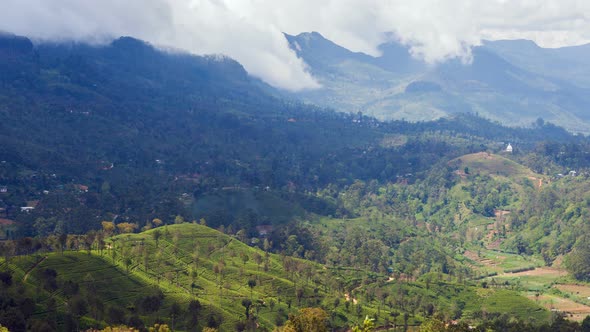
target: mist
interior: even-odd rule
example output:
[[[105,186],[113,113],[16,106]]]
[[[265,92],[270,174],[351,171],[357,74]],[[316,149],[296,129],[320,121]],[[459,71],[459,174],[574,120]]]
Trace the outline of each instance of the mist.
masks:
[[[258,77],[275,87],[295,91],[321,87],[308,70],[306,65],[289,47],[282,33],[296,34],[307,31],[318,31],[331,40],[351,50],[379,56],[378,45],[393,39],[410,47],[412,55],[429,63],[434,63],[457,57],[470,61],[472,46],[481,44],[483,39],[532,39],[541,46],[552,47],[581,44],[590,41],[590,2],[573,0],[553,0],[537,1],[525,0],[503,1],[449,0],[445,1],[427,0],[330,0],[322,1],[300,0],[128,0],[124,1],[114,0],[0,0],[0,30],[26,36],[36,40],[70,40],[101,44],[123,35],[139,38],[158,46],[180,49],[196,54],[225,54],[239,61],[251,75]]]

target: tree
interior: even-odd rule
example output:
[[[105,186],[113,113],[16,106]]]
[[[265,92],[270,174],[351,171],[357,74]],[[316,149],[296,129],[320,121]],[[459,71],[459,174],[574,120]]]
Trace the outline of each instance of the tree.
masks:
[[[70,311],[71,317],[72,315],[74,325],[78,325],[81,317],[87,314],[88,312],[88,307],[87,303],[83,297],[79,296],[75,296],[77,297],[73,297],[68,303],[68,306]],[[78,328],[78,326],[75,327]]]
[[[154,326],[149,328],[149,332],[171,332],[170,328],[165,324],[155,324]]]
[[[176,323],[177,318],[181,315],[182,311],[180,305],[176,302],[174,302],[171,306],[170,311],[170,315],[172,323],[172,331],[176,330],[175,329]]]
[[[112,236],[115,230],[115,224],[112,222],[107,221],[103,221],[101,222],[103,231],[107,236]]]
[[[152,233],[152,237],[154,240],[156,244],[156,248],[158,248],[159,244],[159,241],[162,236],[162,234],[160,230],[159,229],[155,229]]]
[[[373,330],[374,326],[374,320],[369,318],[370,317],[366,316],[362,324],[363,325],[358,325],[353,327],[352,330],[352,332],[369,332]]]
[[[577,279],[586,281],[590,280],[590,236],[584,235],[578,239],[575,245],[573,250],[567,255],[565,263],[566,267],[571,274]]]
[[[111,324],[121,324],[125,322],[125,313],[121,308],[115,307],[110,307],[107,312],[107,316],[108,320],[107,321]]]
[[[163,224],[162,220],[158,218],[154,218],[152,221],[152,222],[154,226],[154,227],[158,227],[162,225]]]
[[[190,267],[190,272],[189,272],[191,279],[191,293],[195,292],[194,291],[194,288],[197,286],[196,283],[195,283],[198,276],[198,270],[195,268]]]
[[[328,323],[328,315],[323,309],[319,308],[302,308],[297,315],[290,315],[289,319],[286,323],[285,327],[285,331],[306,332],[327,332],[328,330],[327,321]]]
[[[178,254],[179,247],[180,235],[179,231],[178,230],[174,232],[173,237],[173,252],[175,255]]]
[[[117,227],[119,231],[119,233],[123,234],[128,233],[133,233],[136,228],[137,230],[138,226],[136,223],[132,223],[124,222],[122,223],[117,224]]]
[[[259,269],[259,267],[262,262],[262,256],[257,252],[256,251],[253,255],[253,258],[256,263],[258,267]]]
[[[58,240],[61,253],[62,255],[67,246],[68,235],[65,233],[63,233],[58,236]]]
[[[125,325],[120,325],[118,326],[111,326],[107,327],[102,330],[99,331],[101,332],[139,332],[139,330],[132,327],[124,326]]]
[[[447,330],[445,326],[445,323],[437,319],[432,318],[427,320],[420,326],[420,332],[443,332]]]
[[[94,244],[96,237],[96,232],[94,231],[89,231],[87,234],[82,236],[83,243],[84,247],[87,251],[88,254],[90,254],[92,249],[92,245]]]
[[[133,264],[133,262],[131,258],[132,257],[126,257],[124,260],[124,265],[125,263],[127,273],[129,273],[131,265]]]
[[[177,224],[181,224],[185,222],[184,218],[182,216],[178,215],[175,218],[175,219],[174,223]]]
[[[271,310],[271,312],[273,311],[275,306],[276,306],[276,302],[275,300],[271,298],[269,301],[269,306]]]
[[[242,252],[241,251],[240,256],[243,262],[244,267],[249,260],[249,256],[246,253]]]
[[[43,283],[43,287],[47,290],[50,291],[54,291],[58,288],[56,279],[57,277],[57,273],[58,272],[53,269],[44,269],[41,275],[41,279]]]
[[[263,248],[265,252],[267,252],[272,248],[272,244],[271,243],[268,239],[265,238],[263,244]]]
[[[0,242],[0,251],[2,251],[2,253],[6,262],[9,262],[11,257],[15,254],[15,247],[13,241],[6,241],[4,242]]]
[[[99,232],[95,234],[95,241],[100,254],[101,255],[102,255],[106,245],[104,239],[104,234]]]
[[[257,284],[255,279],[249,279],[248,282],[248,287],[250,288],[251,292],[251,300],[253,296],[253,289],[256,285]]]
[[[12,284],[12,272],[10,271],[6,272],[0,272],[0,282],[1,282],[6,286],[11,286]]]
[[[188,309],[188,322],[187,326],[196,329],[197,326],[199,321],[199,316],[202,308],[202,304],[197,300],[192,300],[189,302]]]
[[[297,288],[296,291],[296,295],[298,303],[298,305],[301,305],[301,299],[303,298],[304,294],[304,289],[302,288]]]
[[[252,301],[248,299],[243,299],[242,302],[242,304],[245,308],[245,316],[247,320],[250,318],[250,308],[252,304]]]

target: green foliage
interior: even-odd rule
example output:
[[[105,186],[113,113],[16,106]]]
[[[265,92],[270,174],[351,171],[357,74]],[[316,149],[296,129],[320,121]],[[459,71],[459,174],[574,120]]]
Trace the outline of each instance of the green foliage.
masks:
[[[301,308],[297,314],[291,315],[285,325],[285,331],[304,332],[327,332],[328,330],[327,322],[328,318],[328,314],[320,308]]]
[[[369,332],[373,331],[374,327],[375,327],[374,320],[366,316],[362,324],[361,325],[357,325],[352,328],[352,332]]]
[[[568,255],[565,264],[568,270],[576,279],[580,280],[589,281],[590,279],[590,238],[584,234],[583,236],[579,237],[572,251]]]

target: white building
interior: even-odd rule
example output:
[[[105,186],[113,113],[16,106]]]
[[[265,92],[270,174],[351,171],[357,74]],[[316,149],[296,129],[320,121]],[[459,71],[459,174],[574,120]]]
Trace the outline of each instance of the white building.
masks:
[[[509,142],[508,146],[507,146],[505,151],[509,153],[512,153],[513,152],[513,148]]]

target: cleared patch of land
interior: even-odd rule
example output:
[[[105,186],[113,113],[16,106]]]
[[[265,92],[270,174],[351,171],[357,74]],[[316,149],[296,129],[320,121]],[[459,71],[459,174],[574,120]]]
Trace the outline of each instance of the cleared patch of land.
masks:
[[[576,321],[581,321],[588,315],[590,315],[590,306],[585,305],[577,303],[569,299],[567,299],[553,295],[547,295],[545,294],[537,296],[534,294],[528,295],[528,297],[532,300],[536,301],[540,305],[552,311],[561,312],[565,314],[568,319]]]
[[[563,292],[574,294],[582,297],[586,297],[586,298],[590,297],[590,286],[586,285],[564,284],[561,284],[553,286]]]
[[[538,267],[532,270],[513,273],[505,272],[499,272],[501,266],[511,266],[516,267],[519,262],[523,268],[534,262],[522,259],[518,260],[517,255],[507,254],[499,254],[493,255],[495,252],[480,252],[479,256],[475,251],[467,251],[464,256],[480,264],[480,268],[489,271],[498,271],[497,275],[486,278],[490,281],[493,281],[493,285],[503,285],[506,281],[512,286],[518,289],[531,300],[549,310],[564,313],[567,319],[577,321],[581,321],[588,315],[590,315],[590,306],[584,303],[590,296],[590,286],[585,285],[565,284],[558,284],[552,287],[564,294],[551,294],[550,285],[569,275],[566,270],[556,267]]]
[[[540,267],[533,270],[525,271],[514,273],[504,273],[499,276],[506,275],[516,277],[538,277],[540,276],[550,278],[558,278],[567,275],[567,271],[561,269],[550,267]]]
[[[485,152],[478,152],[480,153],[467,154],[450,161],[449,164],[461,170],[468,168],[470,173],[477,172],[495,177],[502,177],[509,178],[513,180],[520,180],[517,182],[529,181],[534,187],[539,188],[547,181],[545,176],[536,173],[526,167],[500,155],[493,154]]]

